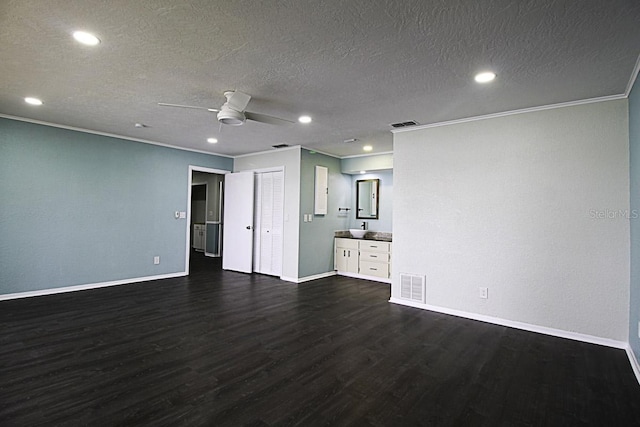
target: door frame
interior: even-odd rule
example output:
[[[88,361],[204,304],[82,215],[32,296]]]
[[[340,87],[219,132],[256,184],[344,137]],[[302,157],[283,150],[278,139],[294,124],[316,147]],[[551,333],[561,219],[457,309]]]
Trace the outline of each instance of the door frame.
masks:
[[[185,227],[185,271],[188,276],[190,272],[190,268],[189,264],[190,260],[191,238],[190,232],[191,228],[191,208],[192,186],[193,182],[192,180],[193,172],[201,172],[222,175],[230,174],[232,171],[211,168],[191,165],[189,165],[188,170],[187,197],[187,215]]]
[[[205,234],[206,232],[206,221],[208,205],[208,182],[192,182],[191,186],[192,188],[192,193],[189,200],[189,206],[191,207],[193,203],[192,196],[193,198],[193,186],[205,185],[205,224],[204,222],[205,228]],[[190,223],[189,225],[190,231],[189,235],[191,240],[193,240],[193,231],[191,228],[191,218],[194,212],[191,212],[190,216],[189,214]],[[205,248],[202,252],[206,254],[206,233],[205,236]],[[192,247],[190,240],[190,251]]]

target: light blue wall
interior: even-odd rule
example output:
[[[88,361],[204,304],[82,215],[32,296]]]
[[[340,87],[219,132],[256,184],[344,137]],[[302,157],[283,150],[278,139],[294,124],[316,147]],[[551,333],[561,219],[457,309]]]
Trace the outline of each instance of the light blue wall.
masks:
[[[187,211],[188,167],[194,165],[230,171],[234,162],[230,158],[201,154],[7,119],[0,119],[0,289],[0,294],[4,294],[130,279],[185,271],[186,219],[174,219],[174,211]],[[155,255],[162,257],[160,265],[152,264]]]
[[[393,206],[393,171],[380,171],[380,172],[352,175],[352,181],[351,186],[353,194],[351,205],[349,228],[360,228],[363,221],[367,222],[367,228],[372,231],[385,232],[393,232],[392,210]],[[356,220],[356,182],[363,179],[380,179],[379,204],[379,220]]]
[[[329,172],[328,214],[324,215],[313,215],[313,222],[300,222],[299,271],[299,277],[306,277],[333,271],[334,234],[336,230],[343,230],[348,228],[348,217],[340,214],[337,208],[350,206],[352,197],[350,176],[341,173],[340,160],[332,157],[302,149],[301,156],[300,181],[300,215],[313,213],[314,207],[314,192],[315,170],[316,165],[327,167]]]
[[[631,246],[631,273],[629,325],[629,343],[637,359],[640,360],[640,342],[638,329],[640,320],[640,219],[635,214],[640,213],[640,83],[637,79],[629,97],[629,124],[630,168],[630,194],[631,222],[630,226]]]
[[[387,170],[391,170],[393,167],[393,153],[385,153],[387,154],[369,155],[345,158],[341,159],[341,169],[343,173],[354,174],[364,170],[370,172]]]

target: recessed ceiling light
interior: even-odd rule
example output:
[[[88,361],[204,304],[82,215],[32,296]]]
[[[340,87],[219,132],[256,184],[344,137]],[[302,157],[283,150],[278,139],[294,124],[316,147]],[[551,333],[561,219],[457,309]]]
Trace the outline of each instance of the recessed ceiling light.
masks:
[[[366,174],[366,172],[367,171],[364,170],[360,171],[360,174]]]
[[[32,105],[42,105],[43,103],[40,99],[32,97],[28,97],[24,98],[25,102]]]
[[[372,151],[373,147],[370,145],[365,145],[364,147],[363,145],[363,150],[366,151]]]
[[[218,139],[214,138],[209,138],[208,137],[207,142],[210,143],[214,144],[218,142]]]
[[[496,74],[492,72],[484,72],[477,74],[475,77],[475,81],[479,83],[486,83],[492,81],[496,78]]]
[[[75,31],[73,34],[74,39],[79,42],[86,45],[93,46],[94,46],[100,43],[100,39],[99,39],[95,36],[92,34],[82,31]]]
[[[310,116],[303,115],[305,116],[300,116],[298,120],[301,123],[306,124],[311,123],[312,119]]]

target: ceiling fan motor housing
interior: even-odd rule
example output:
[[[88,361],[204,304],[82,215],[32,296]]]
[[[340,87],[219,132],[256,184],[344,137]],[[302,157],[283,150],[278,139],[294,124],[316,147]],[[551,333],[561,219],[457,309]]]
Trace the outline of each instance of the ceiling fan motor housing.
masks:
[[[218,121],[224,124],[233,126],[237,126],[241,125],[245,122],[246,118],[243,113],[224,106],[218,113],[217,116]]]

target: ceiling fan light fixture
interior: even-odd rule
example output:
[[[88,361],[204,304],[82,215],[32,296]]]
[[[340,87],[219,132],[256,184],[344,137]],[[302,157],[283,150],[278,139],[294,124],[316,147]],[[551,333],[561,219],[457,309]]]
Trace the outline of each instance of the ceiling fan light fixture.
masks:
[[[33,97],[28,97],[24,98],[24,101],[29,104],[32,105],[38,106],[43,104],[43,103],[40,99]]]
[[[241,112],[236,111],[232,109],[227,108],[223,108],[218,112],[217,117],[218,121],[224,124],[234,126],[239,126],[243,124],[246,120],[245,115]]]
[[[73,34],[74,39],[80,43],[85,44],[83,45],[93,46],[97,45],[101,42],[99,38],[98,38],[94,35],[87,32],[81,31],[75,31]]]
[[[477,74],[474,78],[476,82],[481,83],[487,83],[492,81],[496,78],[496,74],[492,72],[488,71],[489,72],[482,72]]]

